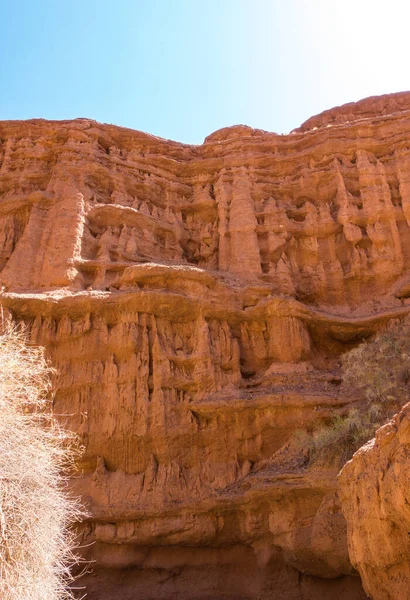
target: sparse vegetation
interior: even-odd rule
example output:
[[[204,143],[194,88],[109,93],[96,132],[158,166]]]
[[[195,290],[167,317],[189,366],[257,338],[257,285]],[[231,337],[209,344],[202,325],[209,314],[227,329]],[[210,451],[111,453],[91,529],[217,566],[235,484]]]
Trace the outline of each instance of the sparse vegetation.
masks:
[[[323,463],[336,462],[341,466],[350,459],[356,450],[357,450],[368,441],[374,437],[375,431],[389,418],[383,417],[378,406],[373,406],[369,412],[359,409],[351,409],[346,416],[335,416],[328,424],[316,432],[309,442],[309,449],[310,463]]]
[[[410,318],[403,321],[396,320],[392,322],[371,341],[365,342],[342,357],[343,379],[342,392],[357,392],[361,397],[361,401],[344,416],[335,416],[329,423],[314,434],[309,443],[310,462],[337,462],[341,465],[351,458],[355,451],[374,436],[376,430],[390,419],[410,398]]]
[[[70,581],[70,567],[75,559],[72,552],[74,535],[70,531],[70,525],[80,517],[79,504],[68,495],[63,472],[73,463],[72,440],[68,434],[61,429],[51,414],[50,379],[51,370],[45,358],[44,349],[27,345],[23,331],[3,322],[0,335],[0,599],[5,600],[66,600],[72,596],[66,587]]]

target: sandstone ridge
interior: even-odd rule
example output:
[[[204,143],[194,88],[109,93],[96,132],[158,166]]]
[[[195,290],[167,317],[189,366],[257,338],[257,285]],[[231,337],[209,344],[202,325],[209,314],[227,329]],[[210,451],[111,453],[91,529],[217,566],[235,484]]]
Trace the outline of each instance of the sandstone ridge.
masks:
[[[352,102],[325,111],[309,119],[293,132],[300,133],[310,131],[318,128],[339,125],[343,125],[354,121],[366,119],[376,119],[404,112],[410,110],[410,96],[409,92],[402,92],[400,93],[369,97],[356,102]]]
[[[0,122],[0,279],[2,308],[28,324],[33,342],[44,344],[57,371],[55,409],[81,438],[86,449],[73,484],[88,505],[92,515],[82,532],[89,557],[96,561],[93,575],[85,579],[89,598],[200,599],[221,597],[262,600],[280,595],[286,600],[342,599],[360,600],[366,597],[348,555],[346,525],[336,494],[336,469],[305,469],[304,456],[294,450],[294,436],[320,426],[330,415],[343,414],[356,399],[340,395],[339,355],[376,331],[388,319],[410,313],[410,115],[410,94],[398,94],[335,110],[286,137],[238,125],[213,133],[202,146],[189,146],[91,120]]]

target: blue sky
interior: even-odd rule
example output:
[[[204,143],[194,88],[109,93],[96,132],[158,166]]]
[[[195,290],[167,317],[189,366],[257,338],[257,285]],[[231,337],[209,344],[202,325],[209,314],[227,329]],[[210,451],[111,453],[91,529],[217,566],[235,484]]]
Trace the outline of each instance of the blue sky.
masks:
[[[410,11],[405,0],[229,0],[0,0],[0,119],[22,119],[33,118],[64,119],[84,117],[146,131],[167,138],[189,143],[201,143],[206,135],[222,127],[239,123],[285,134],[311,116],[327,108],[371,95],[410,89],[408,29]]]

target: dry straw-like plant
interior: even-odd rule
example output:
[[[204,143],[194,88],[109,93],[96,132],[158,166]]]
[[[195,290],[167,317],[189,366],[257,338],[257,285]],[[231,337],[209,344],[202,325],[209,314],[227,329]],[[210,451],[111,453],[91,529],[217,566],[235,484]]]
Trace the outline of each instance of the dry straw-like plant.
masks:
[[[28,344],[24,330],[2,320],[0,334],[0,599],[5,600],[67,600],[73,596],[68,588],[71,579],[70,570],[76,559],[73,553],[74,535],[71,526],[81,518],[81,510],[77,501],[69,495],[65,474],[73,463],[73,438],[59,426],[52,414],[52,405],[50,375],[52,371],[45,357],[44,349]]]

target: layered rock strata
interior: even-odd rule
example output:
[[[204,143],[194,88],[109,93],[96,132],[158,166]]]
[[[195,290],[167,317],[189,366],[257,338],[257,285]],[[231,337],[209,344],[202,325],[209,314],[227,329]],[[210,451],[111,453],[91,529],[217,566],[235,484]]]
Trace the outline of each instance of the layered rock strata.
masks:
[[[285,137],[237,125],[210,135],[202,146],[189,146],[90,120],[0,122],[0,278],[2,308],[28,324],[32,342],[44,344],[57,371],[55,411],[81,437],[85,450],[73,483],[92,513],[82,532],[87,557],[95,561],[94,573],[84,579],[89,598],[223,598],[262,599],[280,596],[287,600],[366,598],[348,556],[345,519],[341,516],[334,469],[305,470],[303,454],[292,453],[295,436],[319,426],[328,416],[345,412],[354,399],[340,395],[339,354],[373,333],[389,318],[410,312],[410,98],[409,94],[365,101],[323,117]]]

